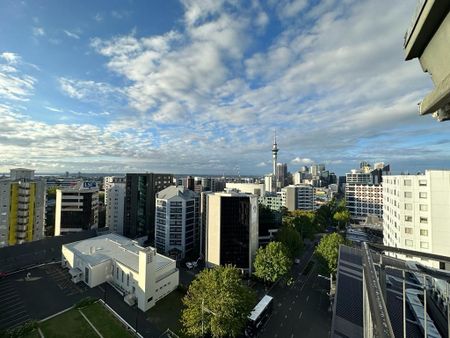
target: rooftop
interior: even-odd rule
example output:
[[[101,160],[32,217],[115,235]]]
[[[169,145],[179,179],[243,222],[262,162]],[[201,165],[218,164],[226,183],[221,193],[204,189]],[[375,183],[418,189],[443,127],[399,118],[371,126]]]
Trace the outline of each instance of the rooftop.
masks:
[[[184,199],[192,199],[197,197],[198,195],[194,192],[182,186],[177,186],[173,185],[168,187],[157,193],[157,198],[162,199],[168,199],[172,198],[176,196],[180,197]]]
[[[136,241],[127,238],[116,234],[107,234],[104,235],[64,245],[65,247],[73,252],[93,266],[100,264],[111,259],[113,259],[125,265],[134,271],[139,272],[139,252],[146,249],[138,245]],[[171,259],[162,255],[156,254],[157,270],[158,270],[171,263]]]

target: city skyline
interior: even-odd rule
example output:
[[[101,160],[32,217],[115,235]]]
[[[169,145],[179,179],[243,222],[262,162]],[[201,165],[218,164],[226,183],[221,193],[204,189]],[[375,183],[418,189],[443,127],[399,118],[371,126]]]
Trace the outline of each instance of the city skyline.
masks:
[[[287,163],[291,172],[303,165],[322,163],[340,175],[357,167],[362,160],[390,163],[395,172],[449,167],[447,125],[417,114],[417,104],[433,86],[427,81],[416,60],[404,62],[403,36],[413,17],[416,1],[410,0],[393,4],[387,1],[280,1],[253,2],[247,6],[224,1],[97,2],[86,8],[80,3],[49,1],[46,5],[25,1],[20,2],[1,0],[0,5],[0,115],[2,119],[0,126],[0,173],[15,167],[33,168],[40,172],[154,172],[219,174],[266,174],[271,172],[271,149],[273,132],[276,128],[280,162]]]

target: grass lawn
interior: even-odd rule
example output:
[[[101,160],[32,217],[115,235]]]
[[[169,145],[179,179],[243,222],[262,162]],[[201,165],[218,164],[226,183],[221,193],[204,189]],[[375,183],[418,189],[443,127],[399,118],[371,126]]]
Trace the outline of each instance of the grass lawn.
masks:
[[[134,337],[114,316],[114,315],[107,310],[101,303],[98,302],[80,310],[88,317],[91,322],[96,328],[104,337],[119,338],[123,337],[125,338],[130,337]]]
[[[58,337],[63,338],[81,337],[86,338],[98,338],[97,334],[81,314],[78,309],[72,309],[66,312],[40,324],[40,327],[45,337],[48,338]],[[135,336],[129,332],[102,304],[97,302],[80,309],[83,313],[95,327],[104,337],[113,338],[131,338]],[[37,331],[33,331],[28,337],[39,337],[39,335],[33,335]]]
[[[161,300],[157,302],[154,307],[147,311],[146,316],[150,322],[156,326],[162,331],[164,331],[168,328],[175,333],[181,337],[185,337],[187,336],[181,333],[182,326],[180,322],[181,316],[181,311],[183,307],[182,300],[184,295],[180,290],[176,289],[168,295]]]
[[[63,338],[65,337],[70,338],[74,337],[93,338],[98,338],[98,336],[88,323],[78,311],[77,309],[72,309],[39,325],[43,333],[46,338],[59,337]]]

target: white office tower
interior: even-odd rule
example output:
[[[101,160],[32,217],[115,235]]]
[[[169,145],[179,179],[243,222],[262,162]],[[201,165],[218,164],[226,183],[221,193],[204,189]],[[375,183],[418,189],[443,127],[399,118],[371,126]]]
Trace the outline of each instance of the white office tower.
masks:
[[[258,233],[259,229],[258,210],[258,196],[233,192],[222,192],[204,195],[206,204],[205,241],[205,261],[207,267],[231,264],[242,270],[251,274],[253,267],[253,263],[258,245]]]
[[[69,233],[98,228],[98,202],[99,198],[98,193],[98,189],[95,182],[79,182],[74,186],[69,188],[59,189],[56,190],[55,230],[55,236],[61,235],[65,233]]]
[[[383,202],[384,206],[383,221],[383,230],[384,244],[389,246],[418,251],[441,255],[450,256],[450,170],[428,170],[422,175],[393,175],[383,179]],[[420,262],[436,268],[450,270],[450,264],[430,260]],[[402,255],[396,255],[404,260],[409,258]]]
[[[291,185],[286,187],[281,190],[282,202],[285,207],[290,211],[297,210],[311,210],[311,211],[315,209],[315,197],[314,186],[305,184],[301,184],[299,185]]]
[[[384,177],[388,177],[390,173],[390,166],[383,163],[377,163],[375,169],[371,169],[371,166],[366,162],[361,162],[359,170],[354,169],[349,173],[346,174],[345,196],[346,200],[346,205],[351,215],[352,220],[359,223],[365,220],[367,216],[376,216],[382,219],[383,213],[383,191],[382,182]]]
[[[300,172],[295,172],[293,175],[293,181],[294,185],[297,185],[302,183],[302,173]]]
[[[183,259],[188,255],[194,253],[194,248],[198,247],[200,239],[199,221],[199,194],[196,193],[182,186],[170,186],[161,191],[156,194],[155,234],[155,245],[158,251],[171,257],[178,259]],[[199,251],[196,249],[195,257]]]
[[[264,178],[264,187],[266,192],[276,192],[276,190],[274,186],[274,181],[275,179],[273,174],[266,174]]]
[[[34,178],[34,170],[19,168],[10,170],[10,178],[0,179],[0,247],[11,245],[20,244],[44,238],[45,223],[46,191],[46,181]]]
[[[112,176],[104,178],[105,201],[106,211],[106,219],[105,224],[111,231],[119,234],[123,234],[124,203],[126,186],[126,177],[121,177]]]
[[[177,288],[179,281],[179,273],[175,261],[158,253],[151,247],[140,247],[137,242],[116,234],[108,234],[80,241],[62,245],[62,266],[68,268],[74,283],[83,282],[92,288],[106,282],[123,295],[123,300],[130,306],[136,304],[140,310],[145,311],[154,306],[156,302]]]

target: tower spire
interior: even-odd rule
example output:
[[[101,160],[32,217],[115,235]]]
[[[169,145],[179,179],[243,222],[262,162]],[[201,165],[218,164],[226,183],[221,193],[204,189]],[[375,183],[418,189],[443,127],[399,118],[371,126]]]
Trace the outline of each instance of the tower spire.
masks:
[[[272,191],[275,192],[277,191],[277,174],[276,170],[277,164],[277,156],[278,150],[276,138],[276,129],[274,132],[274,136],[272,150],[272,157],[273,173],[272,171],[273,176],[272,185],[273,183]]]

